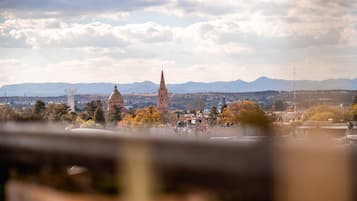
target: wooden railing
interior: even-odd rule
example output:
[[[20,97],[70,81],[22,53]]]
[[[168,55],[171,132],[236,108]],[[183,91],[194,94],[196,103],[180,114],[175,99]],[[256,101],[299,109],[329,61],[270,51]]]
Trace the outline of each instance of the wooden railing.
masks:
[[[357,165],[357,150],[352,146],[340,148],[330,144],[326,146],[305,146],[277,143],[281,140],[266,139],[255,143],[216,141],[201,138],[149,137],[145,136],[145,130],[134,136],[123,133],[104,134],[100,133],[70,133],[63,131],[37,128],[31,129],[19,126],[10,127],[0,127],[0,189],[1,195],[0,200],[6,200],[5,185],[14,177],[25,180],[30,175],[32,181],[37,179],[41,181],[41,171],[45,169],[64,177],[62,173],[55,173],[59,170],[67,169],[73,166],[82,167],[95,179],[94,190],[99,193],[115,195],[132,193],[132,200],[141,199],[135,194],[155,194],[171,192],[182,192],[188,189],[194,189],[217,194],[220,200],[284,200],[286,191],[296,195],[294,191],[290,192],[290,187],[297,178],[305,177],[298,167],[287,165],[295,158],[292,164],[302,166],[301,170],[310,173],[322,174],[321,178],[337,175],[344,179],[330,182],[340,186],[326,184],[328,189],[333,188],[353,189],[356,175],[352,169]],[[45,179],[42,183],[53,187],[68,190],[76,189],[73,183],[60,183]],[[343,192],[349,200],[355,200],[354,190]],[[324,173],[319,172],[315,167],[321,164],[329,166]],[[103,179],[109,185],[105,187],[98,185]],[[303,184],[297,183],[296,192],[305,190],[299,188]],[[307,159],[316,155],[316,161]],[[307,187],[311,178],[305,178]],[[141,188],[141,190],[128,190],[128,188]],[[290,175],[302,174],[295,178]],[[299,153],[303,153],[305,157],[300,157]],[[313,179],[309,184],[315,184]],[[313,187],[318,192],[319,187]],[[339,168],[330,168],[331,165]],[[325,159],[319,164],[321,158]],[[79,188],[85,194],[85,190]],[[295,164],[298,161],[302,163]],[[334,172],[338,170],[343,172]]]

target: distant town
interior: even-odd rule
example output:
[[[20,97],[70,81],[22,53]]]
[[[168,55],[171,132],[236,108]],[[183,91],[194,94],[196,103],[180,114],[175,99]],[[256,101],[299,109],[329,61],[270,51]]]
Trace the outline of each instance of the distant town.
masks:
[[[271,123],[276,122],[301,125],[305,122],[314,121],[330,122],[341,125],[357,119],[357,93],[353,90],[316,90],[268,91],[233,93],[221,93],[217,92],[203,93],[170,93],[170,89],[166,85],[164,73],[162,70],[157,93],[137,94],[121,94],[119,85],[114,84],[111,94],[103,95],[90,94],[86,95],[80,94],[76,95],[76,88],[65,88],[66,96],[4,96],[0,97],[1,121],[27,121],[52,122],[63,123],[72,127],[99,128],[132,127],[170,127],[178,131],[184,131],[191,130],[205,133],[209,127],[222,126],[226,127],[235,126],[243,127],[245,123],[260,127],[262,123]]]
[[[239,100],[252,100],[266,110],[271,110],[274,102],[283,101],[285,106],[285,107],[292,104],[293,92],[289,91],[267,91],[253,92],[231,93],[216,93],[212,92],[208,93],[171,93],[168,90],[169,102],[169,108],[172,110],[189,110],[194,108],[193,101],[202,101],[204,104],[204,109],[208,109],[213,106],[221,106],[224,101],[230,103]],[[296,91],[296,97],[297,105],[299,110],[306,109],[311,106],[322,104],[325,104],[338,106],[342,104],[344,106],[349,106],[355,95],[355,91],[351,90],[313,90],[309,91]],[[60,96],[0,96],[0,104],[9,104],[13,107],[19,109],[23,107],[30,107],[39,99],[43,100],[46,104],[51,103],[68,103],[68,95],[64,95]],[[134,109],[146,107],[152,105],[156,105],[157,99],[157,94],[122,94],[125,101],[125,107]],[[89,94],[87,95],[74,95],[75,104],[76,110],[80,111],[84,109],[86,105],[86,103],[95,100],[101,100],[105,108],[108,103],[108,95],[103,95]],[[120,85],[118,85],[118,89],[120,90]]]

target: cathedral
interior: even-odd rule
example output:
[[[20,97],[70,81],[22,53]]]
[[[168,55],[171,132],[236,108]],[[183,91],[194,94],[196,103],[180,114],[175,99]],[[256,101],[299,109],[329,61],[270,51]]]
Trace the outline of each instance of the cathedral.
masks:
[[[168,112],[168,94],[167,89],[165,83],[163,71],[161,71],[161,77],[160,86],[158,90],[158,97],[157,106],[161,113],[163,113],[163,114]]]
[[[124,106],[124,100],[122,96],[118,90],[117,87],[117,85],[115,85],[113,91],[109,97],[108,102],[108,111],[114,110],[113,109],[114,107],[123,108]]]
[[[162,114],[167,114],[168,112],[168,93],[165,82],[164,75],[163,71],[161,71],[161,75],[160,86],[158,90],[158,96],[157,103],[157,107]],[[108,99],[108,111],[112,111],[114,107],[123,108],[124,108],[124,100],[122,96],[118,90],[117,85],[115,85],[114,88],[113,92],[111,94]]]

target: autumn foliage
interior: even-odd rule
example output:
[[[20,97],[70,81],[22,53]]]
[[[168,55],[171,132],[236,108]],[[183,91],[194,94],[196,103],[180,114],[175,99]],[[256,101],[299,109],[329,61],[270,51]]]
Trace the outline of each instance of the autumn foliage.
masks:
[[[231,123],[235,125],[240,125],[244,126],[246,125],[255,126],[264,129],[269,129],[270,125],[270,121],[268,117],[266,116],[264,111],[257,105],[254,102],[246,100],[244,101],[240,101],[234,102],[229,105],[223,111],[223,112],[220,117],[220,122],[224,124]]]
[[[346,121],[346,120],[350,119],[350,115],[349,112],[339,108],[334,107],[327,105],[319,105],[312,107],[307,110],[304,115],[304,119],[306,120],[319,121],[326,121],[330,119],[336,122]]]
[[[119,126],[128,127],[146,127],[157,126],[162,123],[162,117],[161,113],[157,108],[153,106],[150,106],[145,108],[136,110],[134,114],[127,114],[123,117],[122,121],[119,122]]]

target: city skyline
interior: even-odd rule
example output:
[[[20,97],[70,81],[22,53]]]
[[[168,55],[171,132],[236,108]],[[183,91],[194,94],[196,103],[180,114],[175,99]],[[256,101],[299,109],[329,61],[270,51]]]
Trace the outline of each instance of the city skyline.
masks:
[[[103,82],[130,83],[148,80],[157,83],[159,79],[158,73],[163,69],[169,83],[229,81],[236,80],[252,81],[263,76],[274,78],[291,80],[293,76],[293,67],[296,66],[296,80],[321,80],[337,78],[356,78],[357,50],[357,15],[354,11],[357,7],[357,3],[350,1],[293,1],[281,0],[253,1],[242,3],[230,0],[220,4],[213,1],[123,1],[119,4],[114,1],[41,1],[13,1],[5,0],[0,2],[0,86],[8,84],[35,82],[58,82],[81,83]]]

